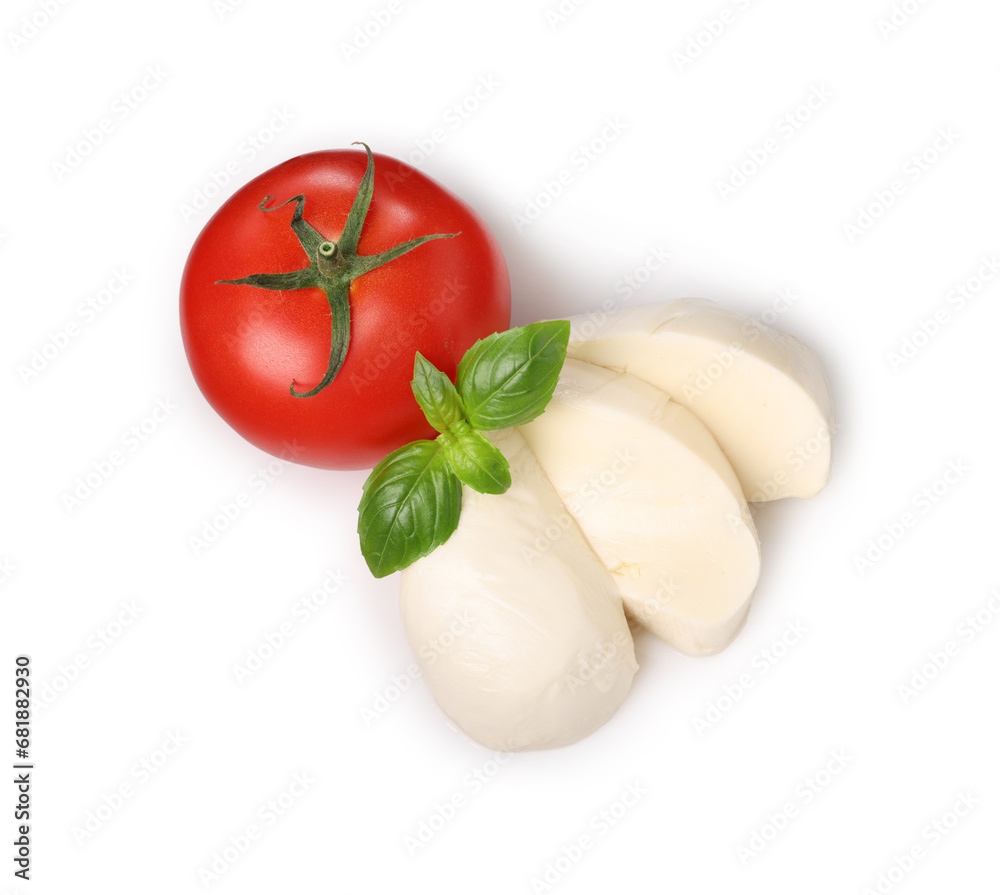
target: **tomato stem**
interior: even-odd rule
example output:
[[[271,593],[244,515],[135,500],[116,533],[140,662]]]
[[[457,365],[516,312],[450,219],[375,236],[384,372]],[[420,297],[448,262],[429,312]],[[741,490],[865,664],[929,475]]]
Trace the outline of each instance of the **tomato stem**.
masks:
[[[316,395],[332,382],[341,369],[347,354],[350,338],[350,308],[349,295],[350,281],[343,279],[335,282],[324,290],[328,299],[331,315],[331,348],[327,370],[322,380],[313,388],[304,392],[297,392],[294,379],[290,387],[290,393],[295,397],[304,398]]]
[[[290,387],[291,396],[304,398],[316,395],[334,381],[346,358],[350,339],[350,288],[352,281],[431,240],[454,237],[460,234],[432,234],[409,240],[375,255],[365,256],[356,253],[363,226],[373,196],[374,160],[368,144],[361,143],[367,154],[367,165],[346,220],[339,242],[327,239],[303,218],[305,196],[299,194],[274,207],[267,204],[273,197],[269,195],[258,206],[261,211],[272,212],[294,202],[291,226],[309,262],[307,267],[292,272],[254,274],[236,279],[218,280],[220,284],[255,287],[279,291],[319,288],[326,294],[331,314],[331,345],[327,370],[318,385],[304,392],[296,391],[295,380]]]
[[[316,254],[317,269],[321,275],[327,278],[334,278],[343,268],[342,259],[342,255],[336,243],[331,241],[325,241],[318,248]]]

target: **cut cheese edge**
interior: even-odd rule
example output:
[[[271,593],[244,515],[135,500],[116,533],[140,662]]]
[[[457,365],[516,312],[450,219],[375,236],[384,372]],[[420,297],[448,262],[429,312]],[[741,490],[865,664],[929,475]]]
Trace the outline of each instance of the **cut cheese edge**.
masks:
[[[519,430],[601,561],[612,574],[628,612],[651,631],[688,655],[716,653],[730,642],[744,622],[759,574],[760,554],[756,530],[735,473],[710,432],[698,418],[659,389],[636,377],[568,358],[554,396],[543,415]]]
[[[712,433],[732,465],[748,501],[761,501],[790,496],[813,497],[829,480],[834,411],[821,364],[811,349],[794,337],[702,299],[683,299],[621,309],[602,317],[588,315],[572,318],[569,356],[635,375],[668,393],[672,399],[695,413]]]
[[[490,748],[507,751],[560,746],[575,742],[601,726],[624,700],[637,667],[631,635],[614,582],[586,541],[519,433],[511,429],[488,434],[509,460],[513,484],[504,495],[484,495],[464,487],[459,527],[446,543],[402,571],[400,605],[406,634],[427,682],[440,706],[469,736]]]

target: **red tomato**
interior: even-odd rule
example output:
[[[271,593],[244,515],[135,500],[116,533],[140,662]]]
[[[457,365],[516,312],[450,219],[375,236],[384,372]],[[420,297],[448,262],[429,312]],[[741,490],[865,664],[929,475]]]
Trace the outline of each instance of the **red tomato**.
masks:
[[[214,409],[248,441],[277,456],[318,467],[348,469],[372,467],[389,452],[414,439],[435,437],[410,389],[416,350],[454,379],[459,359],[476,340],[510,326],[510,285],[505,262],[495,238],[475,211],[435,181],[393,158],[375,154],[370,206],[357,242],[357,263],[422,235],[459,234],[423,243],[350,281],[340,306],[315,284],[302,288],[297,270],[312,283],[351,240],[344,230],[369,161],[364,151],[322,151],[296,157],[260,175],[233,195],[205,226],[190,252],[181,283],[181,326],[186,353],[198,385]],[[330,368],[334,308],[350,306],[348,351],[334,379],[310,397],[301,396],[321,386]],[[251,278],[257,274],[278,275],[240,284],[218,281]],[[322,239],[319,262],[305,252]]]

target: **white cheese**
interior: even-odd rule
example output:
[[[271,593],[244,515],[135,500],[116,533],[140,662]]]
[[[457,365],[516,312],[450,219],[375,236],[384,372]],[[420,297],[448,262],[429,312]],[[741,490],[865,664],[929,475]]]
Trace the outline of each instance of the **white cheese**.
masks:
[[[403,571],[401,578],[401,609],[405,630],[431,691],[444,710],[468,735],[492,749],[511,750],[560,746],[575,742],[603,724],[624,700],[637,667],[630,633],[615,584],[578,529],[521,436],[513,429],[489,434],[511,463],[512,487],[503,495],[483,495],[464,487],[459,527],[447,542]]]
[[[760,556],[757,535],[736,475],[708,429],[695,415],[646,381],[568,358],[551,404],[539,418],[519,429],[605,567],[612,572],[628,611],[645,626],[686,654],[708,654],[720,650],[732,640],[745,619],[759,574]]]
[[[570,356],[640,377],[668,393],[677,402],[692,410],[710,429],[736,472],[748,501],[760,501],[789,496],[813,497],[829,479],[834,411],[822,369],[813,351],[791,335],[774,330],[703,299],[686,299],[620,309],[601,322],[592,315],[571,318]]]

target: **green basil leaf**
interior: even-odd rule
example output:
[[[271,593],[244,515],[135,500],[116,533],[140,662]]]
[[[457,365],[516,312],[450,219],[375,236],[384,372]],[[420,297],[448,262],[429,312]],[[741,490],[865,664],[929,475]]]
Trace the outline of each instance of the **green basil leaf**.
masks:
[[[489,494],[501,494],[507,491],[511,484],[511,475],[508,461],[501,451],[481,433],[467,426],[452,432],[445,443],[446,454],[449,464],[456,475],[462,482],[480,493]]]
[[[459,480],[447,465],[441,445],[434,441],[423,440],[413,442],[391,453],[375,467],[365,483],[359,509],[358,531],[363,555],[373,575],[380,578],[402,569],[446,541],[457,527],[461,508],[462,487]]]
[[[431,426],[439,432],[445,432],[448,428],[464,418],[465,414],[458,392],[448,377],[425,358],[417,351],[414,363],[414,377],[410,385],[416,399]]]
[[[465,354],[458,367],[458,391],[470,422],[476,429],[489,430],[525,424],[540,415],[552,397],[566,354],[570,330],[569,321],[546,321],[532,324],[492,335],[475,343]]]

